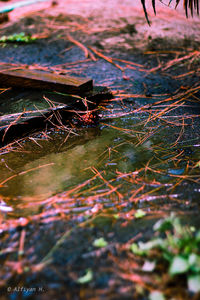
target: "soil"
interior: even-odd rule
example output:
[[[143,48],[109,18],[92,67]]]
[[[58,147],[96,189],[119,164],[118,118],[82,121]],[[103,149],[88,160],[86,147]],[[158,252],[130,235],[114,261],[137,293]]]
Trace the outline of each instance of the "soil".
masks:
[[[136,148],[134,143],[141,130],[140,124],[148,115],[146,111],[142,114],[135,113],[129,117],[130,111],[139,109],[146,104],[150,111],[153,103],[167,95],[174,98],[177,92],[184,92],[199,84],[199,60],[180,65],[169,72],[161,71],[148,73],[141,71],[142,65],[145,69],[157,67],[160,62],[165,63],[199,49],[200,41],[200,21],[198,17],[186,19],[182,9],[175,10],[158,4],[156,18],[149,6],[149,13],[152,24],[150,28],[146,22],[140,2],[131,0],[119,1],[106,0],[94,1],[61,0],[54,3],[49,1],[24,8],[17,9],[10,13],[10,21],[0,26],[0,35],[5,35],[24,32],[38,38],[35,42],[27,44],[8,44],[0,46],[0,61],[5,62],[28,65],[79,76],[93,77],[95,84],[110,87],[114,93],[131,94],[132,97],[120,97],[112,103],[107,103],[108,110],[102,110],[99,114],[101,121],[99,127],[77,130],[68,143],[64,143],[66,132],[48,131],[49,139],[45,140],[43,133],[33,136],[36,140],[42,136],[39,146],[31,140],[25,142],[15,151],[3,150],[1,163],[1,198],[13,210],[2,216],[2,250],[18,247],[25,229],[26,237],[23,253],[5,251],[0,254],[2,264],[1,277],[1,291],[2,299],[129,299],[148,299],[147,293],[133,281],[122,276],[122,266],[116,262],[126,262],[126,250],[119,247],[139,235],[144,241],[153,234],[152,226],[157,219],[174,211],[183,217],[184,222],[199,227],[199,187],[196,181],[182,181],[173,191],[166,190],[165,185],[171,184],[170,174],[175,175],[186,165],[199,162],[199,117],[199,91],[188,105],[177,107],[176,114],[181,121],[181,116],[195,116],[187,119],[188,125],[180,137],[180,126],[166,126],[163,119],[159,128],[146,143]],[[158,192],[152,193],[158,201],[141,200],[136,203],[126,203],[134,192],[134,182],[115,177],[115,165],[117,161],[118,174],[125,174],[139,169],[149,162],[175,153],[181,155],[180,164],[160,167],[167,170],[167,174],[161,176],[164,188]],[[84,183],[96,174],[96,170],[101,170],[109,184],[115,184],[125,196],[122,200],[116,194],[93,199],[95,189],[92,181],[84,192]],[[147,211],[147,217],[140,220],[131,219],[128,212],[141,207]],[[92,245],[93,241],[102,236],[109,242],[109,247],[104,250],[95,249]],[[93,280],[85,285],[78,284],[77,279],[85,274],[88,269],[93,270]],[[120,62],[118,59],[138,64],[135,69],[127,68],[123,73],[119,66],[124,68],[127,63]],[[22,109],[21,95],[12,106],[12,113]],[[160,179],[154,173],[150,179],[146,192]],[[86,59],[84,45],[98,60]],[[110,148],[112,157],[102,162],[105,149]],[[30,92],[26,97],[27,108],[32,104],[33,96]],[[106,59],[97,55],[92,48],[112,59],[111,63]],[[192,74],[185,77],[174,78],[187,72],[190,63]],[[96,183],[102,194],[106,191],[107,183],[101,190],[101,179]],[[79,48],[70,41],[69,35],[82,44]],[[122,205],[122,214],[117,218],[117,205]],[[116,132],[116,128],[125,129],[129,134]],[[40,169],[33,175],[27,171],[36,169],[40,165]],[[43,95],[34,100],[40,106]],[[12,175],[20,175],[3,184]],[[199,170],[194,168],[194,176],[199,176]],[[14,289],[25,286],[29,291]],[[152,131],[159,124],[151,123]],[[8,109],[1,104],[3,113]],[[45,266],[41,265],[49,259],[52,259]],[[59,211],[59,205],[63,205],[63,211]],[[76,190],[83,183],[83,189]],[[183,299],[191,299],[187,294]],[[125,116],[120,119],[118,113]],[[170,148],[175,141],[179,142]],[[11,168],[15,173],[9,173]],[[70,188],[73,192],[67,193]]]

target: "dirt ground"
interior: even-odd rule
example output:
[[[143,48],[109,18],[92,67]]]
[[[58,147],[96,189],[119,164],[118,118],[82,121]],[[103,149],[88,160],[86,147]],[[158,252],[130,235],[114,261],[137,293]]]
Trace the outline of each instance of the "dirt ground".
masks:
[[[23,32],[29,33],[37,38],[35,43],[15,46],[8,44],[0,47],[0,61],[23,65],[81,76],[88,76],[94,79],[96,85],[110,86],[116,96],[113,103],[108,102],[100,113],[100,124],[95,128],[80,131],[78,136],[72,136],[69,144],[63,142],[66,132],[50,132],[50,139],[45,140],[44,136],[35,136],[14,151],[3,152],[1,163],[1,200],[6,202],[13,211],[2,214],[0,235],[2,242],[0,257],[2,264],[0,285],[2,294],[1,299],[36,299],[40,300],[53,299],[92,299],[148,299],[147,292],[131,268],[135,268],[135,262],[126,249],[129,241],[139,236],[145,240],[152,235],[152,225],[157,219],[174,211],[180,214],[187,223],[199,226],[199,170],[193,166],[200,160],[199,153],[199,71],[200,20],[197,16],[186,19],[182,7],[175,10],[164,5],[159,2],[156,18],[149,4],[149,15],[152,25],[148,26],[139,0],[98,0],[58,0],[54,2],[50,1],[17,9],[10,13],[10,22],[0,25],[0,35],[5,35]],[[148,165],[155,160],[160,172],[167,169],[167,176],[154,173],[147,176],[145,171],[145,187],[140,186],[144,173],[137,182],[127,177],[130,172],[144,168],[144,163]],[[164,287],[168,292],[172,287],[175,299],[199,299],[188,294],[182,286],[170,284]],[[77,279],[84,275],[88,269],[93,271],[94,280],[85,285],[77,285]],[[105,249],[95,249],[92,245],[93,241],[102,236],[110,243]],[[176,114],[173,106],[166,117],[162,110],[167,101],[161,102],[166,97],[175,102]],[[136,220],[131,213],[140,207],[146,210],[147,216],[141,220]],[[159,166],[160,161],[171,155],[180,156],[174,164],[170,161]],[[182,169],[188,169],[194,172],[187,182],[182,179]],[[17,286],[30,288],[29,292],[14,290]],[[163,180],[162,189],[157,192],[158,180]],[[100,182],[92,183],[94,175],[99,177]],[[161,116],[161,120],[154,120],[154,113]],[[132,203],[127,200],[135,196],[137,201]],[[158,288],[150,281],[150,290]],[[110,151],[108,157],[104,159],[106,151]],[[38,169],[34,174],[26,171]],[[2,104],[5,112],[8,106]],[[37,137],[42,146],[37,145]],[[170,61],[176,66],[171,68]],[[82,175],[81,169],[87,170]],[[5,2],[1,2],[1,6],[5,6]],[[17,101],[21,99],[15,95]],[[106,195],[108,186],[110,190]]]
[[[101,43],[105,48],[119,44],[123,47],[130,49],[132,47],[144,47],[149,43],[149,39],[162,38],[169,38],[175,41],[185,38],[199,41],[200,37],[200,22],[198,17],[191,18],[186,19],[181,3],[175,11],[174,8],[176,2],[172,0],[171,7],[167,7],[167,1],[163,1],[163,4],[157,1],[157,16],[155,17],[149,2],[147,0],[147,6],[150,18],[152,21],[151,27],[148,26],[145,19],[140,0],[115,1],[111,0],[94,1],[90,0],[84,1],[69,0],[55,1],[56,5],[52,5],[52,0],[22,8],[19,8],[10,13],[10,19],[12,23],[22,17],[29,16],[35,11],[41,10],[43,14],[54,16],[58,16],[60,14],[74,15],[86,21],[85,27],[92,33],[113,29],[123,28],[125,25],[129,25],[132,32],[125,32],[119,36],[104,37]],[[136,29],[136,33],[131,27],[131,24]],[[17,1],[9,1],[9,4],[16,2]],[[3,2],[0,7],[6,4]]]

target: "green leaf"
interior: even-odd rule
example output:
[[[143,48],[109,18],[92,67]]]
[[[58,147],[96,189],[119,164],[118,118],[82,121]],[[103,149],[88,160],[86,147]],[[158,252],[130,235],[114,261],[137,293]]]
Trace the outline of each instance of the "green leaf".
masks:
[[[195,293],[200,292],[200,275],[191,275],[190,277],[189,275],[188,282],[188,288],[190,291]]]
[[[189,257],[189,260],[188,261],[190,266],[198,263],[198,259],[199,259],[198,255],[194,253],[191,253]]]
[[[196,241],[199,242],[200,242],[200,230],[198,230],[198,232],[196,234]]]
[[[200,255],[198,255],[194,253],[190,254],[188,261],[189,262],[190,270],[194,272],[200,272]]]
[[[174,217],[173,222],[174,234],[177,235],[177,234],[182,236],[180,237],[182,238],[186,238],[184,237],[188,236],[187,229],[186,231],[186,226],[184,226],[180,223],[180,219],[178,217]]]
[[[87,273],[83,276],[77,279],[77,283],[81,284],[85,284],[89,282],[93,279],[93,273],[91,269],[87,269],[86,272]]]
[[[169,218],[165,218],[167,219],[162,219],[156,222],[153,227],[154,231],[158,231],[163,232],[167,230],[171,230],[173,226],[172,220]]]
[[[163,254],[162,254],[164,259],[169,262],[171,262],[173,258],[173,253],[170,252],[166,250],[164,250]]]
[[[134,213],[135,218],[141,218],[145,216],[146,216],[146,212],[141,209],[138,209],[135,213],[135,215]]]
[[[119,215],[118,214],[114,214],[113,216],[115,219],[119,219]]]
[[[191,232],[195,232],[196,230],[197,229],[193,226],[190,226],[189,228]]]
[[[130,247],[130,250],[136,255],[142,256],[142,255],[146,254],[146,252],[141,250],[136,243],[132,243]]]
[[[147,251],[157,247],[159,247],[163,246],[164,241],[162,241],[164,240],[159,238],[157,239],[156,239],[149,241],[145,243],[141,242],[139,242],[139,249],[143,251]]]
[[[155,291],[151,292],[149,296],[149,300],[165,300],[165,298],[162,292],[158,291]]]
[[[181,256],[177,255],[178,256],[175,256],[172,260],[169,270],[170,275],[172,276],[177,274],[181,274],[187,272],[189,268],[189,265],[188,260]]]
[[[100,248],[106,247],[108,245],[107,241],[103,238],[98,238],[100,239],[96,239],[93,243],[93,246]]]

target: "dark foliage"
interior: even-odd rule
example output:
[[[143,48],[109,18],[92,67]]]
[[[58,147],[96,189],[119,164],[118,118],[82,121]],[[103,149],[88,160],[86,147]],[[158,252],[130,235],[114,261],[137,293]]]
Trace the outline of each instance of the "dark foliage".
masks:
[[[192,17],[195,10],[198,15],[199,15],[199,0],[183,0],[183,4],[185,11],[186,16],[188,17],[188,10],[190,10]],[[150,26],[150,20],[149,22],[148,14],[146,8],[146,0],[141,0],[141,1],[145,15],[147,21]],[[156,5],[155,0],[152,0],[152,5],[155,15],[156,13]],[[181,0],[176,0],[176,8],[179,5],[180,1]],[[172,1],[173,0],[169,0],[169,5]],[[160,0],[159,0],[160,2],[162,1]]]

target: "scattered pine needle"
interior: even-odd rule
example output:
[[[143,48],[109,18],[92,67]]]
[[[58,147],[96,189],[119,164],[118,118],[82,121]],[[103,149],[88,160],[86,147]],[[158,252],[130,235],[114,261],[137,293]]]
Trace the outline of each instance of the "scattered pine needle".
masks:
[[[108,62],[112,64],[123,72],[124,72],[124,68],[122,67],[118,64],[113,61],[113,59],[107,56],[106,56],[92,47],[90,46],[89,48],[98,56],[102,58]]]
[[[95,61],[97,60],[93,54],[94,53],[92,53],[88,50],[86,46],[85,46],[80,42],[76,40],[69,34],[67,34],[67,39],[74,44],[80,48],[84,53],[86,58],[90,57],[91,59],[91,60]]]

